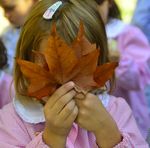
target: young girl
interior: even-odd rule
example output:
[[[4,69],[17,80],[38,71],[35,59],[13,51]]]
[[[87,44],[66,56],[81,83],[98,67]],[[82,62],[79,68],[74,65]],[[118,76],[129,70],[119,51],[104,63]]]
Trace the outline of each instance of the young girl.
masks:
[[[39,101],[21,94],[26,92],[28,85],[27,80],[20,70],[20,66],[15,62],[15,72],[14,77],[15,81],[16,95],[13,102],[4,107],[0,112],[0,146],[4,148],[14,147],[41,148],[45,148],[49,147],[56,148],[96,148],[100,147],[105,148],[113,147],[117,148],[124,147],[148,148],[148,146],[142,137],[138,129],[131,111],[124,99],[111,96],[104,92],[97,96],[91,93],[87,93],[86,95],[81,97],[75,90],[75,83],[71,81],[61,86],[50,96],[44,97],[43,100],[47,103],[43,106]],[[100,64],[108,63],[107,52],[107,41],[103,24],[97,10],[96,4],[94,1],[84,0],[56,1],[42,0],[34,7],[24,26],[23,26],[17,48],[16,59],[21,59],[34,62],[39,62],[33,59],[32,50],[37,50],[43,52],[45,44],[49,41],[47,40],[51,33],[53,23],[55,22],[57,31],[62,38],[68,44],[72,43],[76,37],[78,32],[80,22],[82,21],[84,25],[86,38],[92,43],[96,43],[97,47],[101,49]],[[42,15],[46,13],[48,15]]]
[[[2,108],[5,104],[9,103],[14,95],[13,83],[12,78],[13,68],[14,58],[16,47],[17,42],[19,37],[20,32],[20,28],[24,23],[27,16],[30,10],[37,0],[14,0],[1,0],[0,2],[0,6],[4,9],[5,15],[8,19],[10,22],[12,26],[8,26],[3,32],[1,35],[1,39],[6,48],[7,54],[7,66],[2,66],[4,67],[0,69],[0,108]],[[0,62],[2,62],[2,59],[0,58],[1,61]],[[6,59],[6,56],[5,57]]]
[[[11,101],[11,93],[9,93],[11,89],[12,77],[11,75],[7,74],[2,70],[7,67],[7,56],[6,49],[0,39],[0,60],[1,58],[0,63],[0,91],[1,89],[0,94],[0,108],[4,107],[3,106]],[[13,91],[12,93],[12,98],[13,96]]]
[[[114,95],[122,97],[126,99],[130,105],[133,111],[133,113],[140,129],[144,137],[146,137],[148,130],[149,127],[150,129],[150,119],[147,102],[148,99],[146,98],[145,91],[150,83],[150,71],[149,67],[150,61],[150,47],[148,42],[146,38],[141,31],[137,28],[133,26],[123,23],[120,19],[119,8],[118,10],[117,6],[114,1],[108,0],[109,1],[96,0],[98,4],[98,8],[100,13],[101,14],[106,25],[106,29],[110,47],[109,50],[109,59],[119,61],[119,65],[116,70],[116,86],[114,91]]]

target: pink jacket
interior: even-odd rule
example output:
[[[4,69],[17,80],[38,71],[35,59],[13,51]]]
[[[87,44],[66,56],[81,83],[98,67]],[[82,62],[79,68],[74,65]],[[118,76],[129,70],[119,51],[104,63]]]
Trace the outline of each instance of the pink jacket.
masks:
[[[0,75],[0,108],[1,108],[5,105],[12,101],[12,99],[14,96],[14,89],[12,80],[12,76],[8,74],[4,73],[6,72],[1,72]]]
[[[17,114],[19,110],[15,108],[14,109],[14,104],[10,103],[0,110],[0,147],[5,148],[48,148],[48,146],[43,142],[42,137],[42,132],[44,127],[44,123],[28,123],[23,120],[21,116]],[[138,129],[133,116],[131,110],[123,98],[116,98],[112,96],[109,96],[108,100],[106,100],[103,104],[107,105],[107,109],[108,111],[112,116],[116,122],[118,126],[123,137],[122,141],[117,145],[116,144],[115,148],[148,148],[147,144],[141,135]],[[99,148],[97,147],[95,138],[93,134],[79,127],[78,126],[78,125],[74,123],[70,132],[67,139],[66,147],[69,148]],[[25,114],[24,108],[21,112]]]
[[[141,131],[144,137],[146,137],[148,130],[149,127],[150,129],[150,117],[148,107],[148,98],[146,97],[145,90],[150,84],[150,46],[146,38],[141,31],[137,28],[136,27],[124,24],[120,21],[114,20],[110,26],[107,26],[107,31],[108,37],[117,41],[117,47],[119,50],[121,55],[118,68],[116,70],[116,77],[117,83],[116,88],[114,94],[116,96],[122,97],[126,99],[131,107],[136,120]],[[111,32],[111,31],[111,26],[113,30],[113,32]],[[150,93],[150,88],[149,91]]]

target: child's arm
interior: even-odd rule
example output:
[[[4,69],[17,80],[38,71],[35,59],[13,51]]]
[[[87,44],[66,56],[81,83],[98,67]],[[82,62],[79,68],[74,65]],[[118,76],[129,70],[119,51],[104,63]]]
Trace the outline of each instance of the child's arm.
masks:
[[[132,113],[132,111],[129,106],[125,100],[125,99],[113,97],[114,96],[110,96],[110,101],[107,108],[108,111],[111,115],[115,121],[123,138],[121,142],[117,145],[116,146],[115,148],[125,147],[142,148],[148,148],[148,145],[145,140],[142,136],[138,128],[134,117]]]
[[[29,148],[48,148],[48,146],[43,142],[42,137],[42,133],[37,136],[35,136],[34,130],[32,124],[25,123],[18,115],[15,110],[13,105],[12,103],[5,106],[1,109],[0,110],[0,147],[3,148],[20,148],[24,147]]]
[[[57,148],[61,148],[65,147],[66,143],[66,139],[78,112],[78,110],[75,104],[75,101],[72,99],[76,93],[72,90],[74,86],[75,85],[71,82],[64,85],[55,92],[49,99],[49,100],[46,105],[44,111],[45,112],[46,124],[44,131],[39,134],[40,135],[35,136],[34,129],[34,124],[28,124],[23,121],[16,113],[14,109],[12,104],[10,104],[6,106],[1,110],[0,111],[0,147],[7,148],[18,148],[22,147],[31,148],[47,148],[48,146]]]
[[[74,86],[74,84],[75,83],[71,82],[64,85],[55,91],[55,92],[49,99],[44,108],[45,117],[46,119],[45,128],[43,134],[43,138],[46,144],[53,147],[58,148],[65,148],[66,142],[67,137],[69,133],[73,123],[78,113],[78,109],[73,99],[76,94],[77,93],[73,90]]]
[[[94,133],[96,137],[97,141],[97,144],[100,146],[98,147],[107,148],[111,148],[121,142],[122,138],[122,137],[118,128],[115,122],[102,104],[98,97],[92,94],[88,93],[84,99],[76,99],[76,103],[79,109],[79,113],[77,117],[76,122],[83,128]]]
[[[128,26],[124,32],[118,37],[118,48],[121,49],[120,52],[121,53],[119,65],[117,69],[116,70],[116,78],[117,76],[119,86],[125,89],[136,90],[140,89],[148,83],[150,82],[150,46],[148,42],[143,34],[139,29],[134,27]]]
[[[139,132],[139,131],[135,122],[135,120],[131,112],[131,110],[127,104],[123,99],[116,98],[114,99],[110,98],[110,102],[108,106],[108,112],[102,104],[98,97],[95,97],[97,96],[91,94],[87,94],[85,98],[81,100],[77,99],[76,98],[76,103],[79,109],[79,112],[78,117],[75,121],[83,128],[94,133],[96,138],[96,143],[97,143],[99,147],[106,148],[110,148],[114,147],[118,148],[123,147],[133,147],[140,146],[143,148],[148,148],[146,143]]]

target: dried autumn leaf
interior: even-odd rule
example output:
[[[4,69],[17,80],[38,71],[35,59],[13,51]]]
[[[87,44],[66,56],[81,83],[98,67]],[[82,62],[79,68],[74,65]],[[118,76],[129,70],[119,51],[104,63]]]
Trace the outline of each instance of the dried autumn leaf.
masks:
[[[75,83],[75,84],[81,88],[86,92],[92,89],[93,88],[97,88],[98,86],[98,84],[94,81],[93,76],[94,73],[96,69],[97,65],[98,58],[99,54],[99,51],[95,49],[96,50],[86,55],[82,56],[80,60],[79,59],[79,63],[76,68],[77,69],[79,69],[79,73],[72,79]]]
[[[91,44],[88,40],[84,35],[84,29],[83,22],[81,22],[79,28],[78,34],[75,40],[72,44],[72,48],[75,52],[78,58],[83,57],[81,56],[86,55],[91,52],[95,50],[96,46],[95,44]]]
[[[87,92],[91,90],[100,86],[104,85],[105,83],[112,75],[116,65],[111,63],[97,67],[97,64],[99,55],[99,51],[96,47],[96,45],[92,44],[85,38],[84,33],[83,24],[81,23],[77,37],[74,42],[70,45],[66,44],[66,42],[60,37],[56,31],[56,25],[54,24],[52,28],[51,34],[48,39],[46,44],[43,46],[43,50],[42,54],[37,53],[35,54],[37,63],[34,63],[23,60],[16,60],[20,66],[22,72],[27,78],[29,80],[28,95],[40,99],[43,97],[50,95],[55,91],[57,87],[69,81],[74,81],[76,85],[76,89],[77,89],[81,92]],[[42,65],[47,65],[47,69],[46,67]]]
[[[33,56],[35,63],[39,65],[45,69],[48,70],[48,66],[44,56],[42,53],[34,50],[32,50]]]
[[[111,63],[107,63],[102,65],[98,67],[97,68],[94,74],[94,79],[97,83],[98,85],[99,83],[99,87],[101,87],[105,85],[106,81],[110,79],[112,76],[114,72],[114,70],[118,65],[118,63],[116,62],[109,62]]]
[[[56,30],[56,26],[54,24],[51,32],[51,36],[49,36],[47,44],[45,45],[45,49],[43,53],[47,62],[49,68],[49,72],[54,76],[54,78],[58,84],[63,84],[70,80],[76,74],[76,70],[74,70],[74,68],[76,65],[78,61],[78,60],[74,52],[69,45],[68,46],[62,38],[57,34]]]
[[[53,79],[53,78],[47,70],[46,70],[42,67],[38,65],[31,62],[30,62],[23,60],[17,59],[17,62],[20,66],[20,68],[22,72],[28,79],[30,84],[28,88],[28,95],[34,97],[38,98],[39,100],[42,97],[49,95],[56,89],[56,83]]]

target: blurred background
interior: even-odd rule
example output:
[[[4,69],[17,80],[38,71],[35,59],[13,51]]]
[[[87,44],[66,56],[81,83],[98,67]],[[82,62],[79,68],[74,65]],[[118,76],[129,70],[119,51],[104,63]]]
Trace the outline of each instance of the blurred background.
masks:
[[[131,18],[132,18],[133,12],[135,8],[136,2],[136,0],[124,0],[126,1],[120,0],[115,0],[117,3],[121,11],[122,17],[122,18],[124,21],[125,22],[130,22]]]
[[[126,0],[122,2],[122,0],[115,0],[117,3],[121,11],[122,17],[122,18],[124,21],[125,22],[130,22],[134,9],[135,8],[136,0]],[[3,13],[4,13],[2,9],[0,7],[0,34],[1,34],[3,29],[9,25],[8,21],[5,19]]]
[[[0,35],[2,33],[3,29],[9,25],[9,23],[5,17],[4,16],[4,12],[2,8],[0,6]]]

